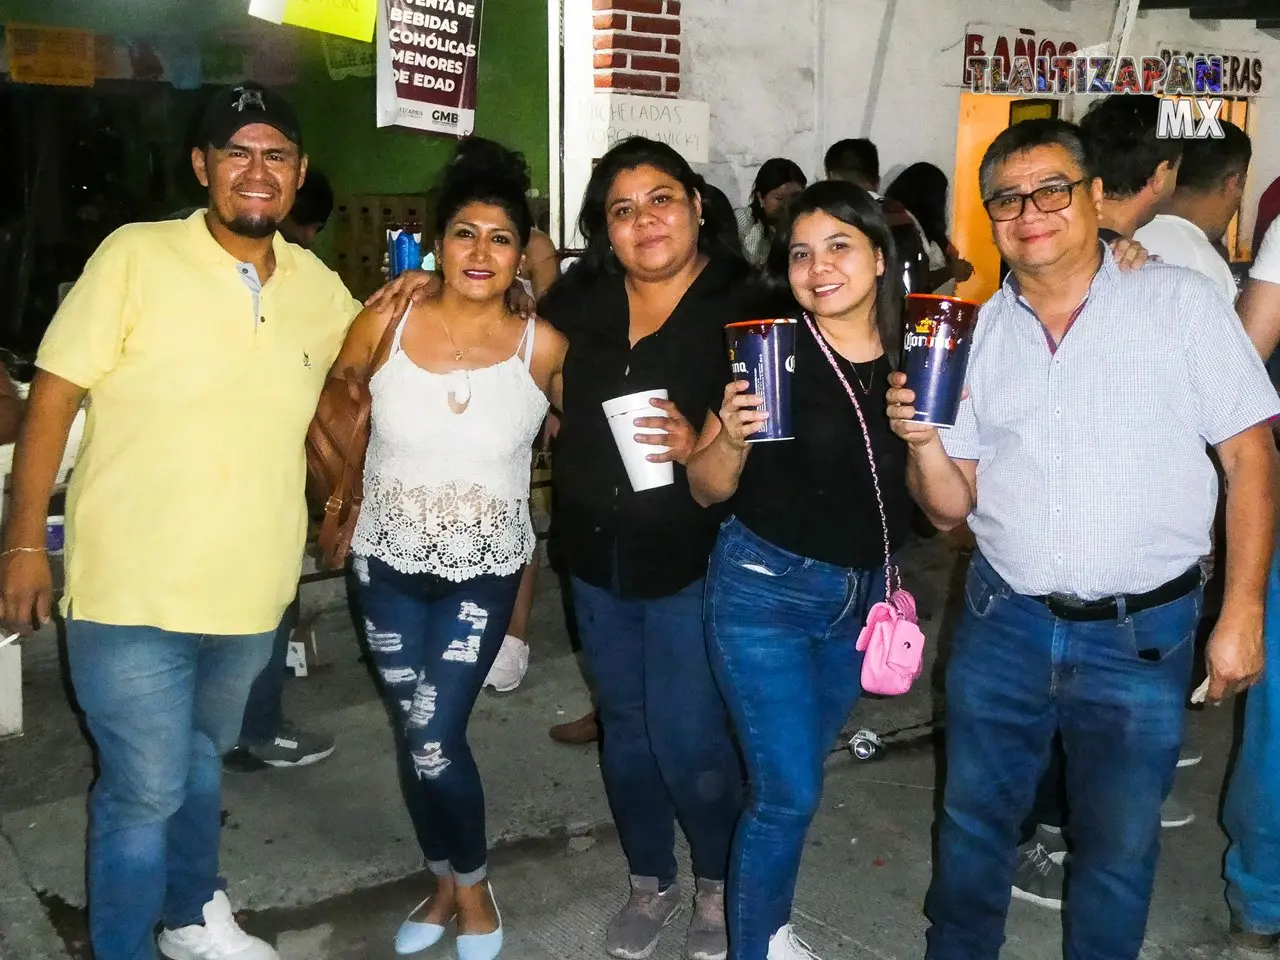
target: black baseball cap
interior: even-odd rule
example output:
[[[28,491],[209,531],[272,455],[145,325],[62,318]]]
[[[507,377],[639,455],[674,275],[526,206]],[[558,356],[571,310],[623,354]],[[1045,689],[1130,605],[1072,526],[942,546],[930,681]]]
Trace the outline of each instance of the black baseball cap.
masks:
[[[245,82],[220,91],[212,97],[205,110],[199,129],[200,146],[211,145],[218,149],[224,148],[239,130],[248,125],[262,123],[275,128],[301,150],[302,144],[300,125],[293,109],[285,99],[277,93],[257,83]]]

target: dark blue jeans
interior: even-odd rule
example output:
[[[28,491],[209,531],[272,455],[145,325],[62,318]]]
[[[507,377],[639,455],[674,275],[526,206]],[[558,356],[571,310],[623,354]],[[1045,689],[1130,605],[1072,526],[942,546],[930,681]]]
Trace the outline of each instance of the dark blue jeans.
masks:
[[[521,574],[477,577],[457,584],[429,574],[404,574],[375,558],[355,558],[352,563],[360,588],[368,647],[393,714],[407,806],[429,869],[439,877],[452,872],[464,887],[480,882],[486,876],[487,848],[483,788],[466,735],[468,720],[485,678],[500,649],[513,608]]]
[[[272,743],[279,732],[283,721],[282,700],[289,641],[300,620],[300,598],[295,596],[274,635],[271,658],[252,685],[246,705],[239,737],[240,745],[260,745]]]
[[[996,960],[1002,946],[1020,827],[1032,803],[1055,733],[1062,741],[1073,847],[1064,912],[1064,956],[1069,960],[1136,960],[1143,941],[1159,848],[1161,805],[1172,786],[1183,733],[1184,704],[1194,655],[1194,636],[1203,597],[1199,588],[1178,601],[1113,620],[1074,623],[1054,617],[1041,602],[1016,594],[978,553],[965,580],[965,607],[954,634],[946,678],[946,780],[934,880],[925,905],[930,921],[926,960]]]
[[[173,633],[150,627],[113,626],[70,618],[66,624],[71,680],[98,753],[99,774],[90,794],[87,873],[90,937],[96,960],[156,960],[154,927],[159,920],[171,929],[203,922],[202,907],[224,884],[219,875],[222,755],[235,744],[250,684],[269,658],[271,635],[207,636]]]
[[[632,600],[573,579],[574,606],[583,652],[596,684],[602,740],[602,775],[631,875],[656,878],[664,889],[676,880],[675,821],[679,821],[689,841],[695,876],[714,881],[725,880],[731,839],[741,804],[742,770],[731,741],[724,706],[710,670],[701,614],[704,584],[701,579],[673,596],[652,600]]]
[[[864,571],[840,568],[786,551],[753,534],[735,518],[723,526],[711,562],[705,602],[705,617],[713,667],[733,720],[747,765],[749,798],[734,839],[726,907],[732,960],[765,960],[770,937],[789,921],[805,837],[821,797],[824,762],[860,693],[861,655],[854,647],[870,606],[884,597],[884,568]]]
[[[1266,666],[1261,682],[1247,693],[1241,747],[1234,768],[1223,813],[1224,824],[1231,841],[1226,858],[1227,897],[1235,920],[1247,932],[1270,935],[1280,933],[1280,746],[1280,632],[1280,550],[1276,551],[1269,576],[1265,626]]]

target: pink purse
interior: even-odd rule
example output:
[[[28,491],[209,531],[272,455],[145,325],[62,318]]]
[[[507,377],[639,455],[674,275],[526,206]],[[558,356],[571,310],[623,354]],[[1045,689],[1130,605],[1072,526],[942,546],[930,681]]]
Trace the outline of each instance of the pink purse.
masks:
[[[894,696],[907,693],[923,670],[924,636],[917,624],[916,606],[913,596],[902,588],[900,574],[891,557],[886,516],[870,436],[863,413],[853,390],[811,317],[806,315],[805,320],[820,348],[846,390],[858,417],[864,439],[881,521],[885,553],[886,599],[872,606],[855,648],[865,654],[861,674],[861,683],[864,691],[877,695]]]

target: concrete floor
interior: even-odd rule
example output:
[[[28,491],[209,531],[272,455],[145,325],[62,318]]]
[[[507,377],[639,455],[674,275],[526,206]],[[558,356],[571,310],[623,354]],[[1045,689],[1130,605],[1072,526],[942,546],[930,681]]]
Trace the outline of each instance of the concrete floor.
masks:
[[[389,960],[394,927],[425,893],[419,857],[396,787],[389,731],[347,616],[335,608],[317,622],[320,667],[286,687],[286,710],[299,724],[326,729],[337,736],[338,751],[313,768],[227,775],[223,864],[246,927],[276,943],[285,960]],[[552,960],[602,957],[603,926],[626,895],[626,868],[608,818],[594,747],[563,747],[548,740],[547,727],[585,712],[590,698],[569,642],[556,579],[545,575],[540,585],[532,630],[533,664],[523,687],[509,695],[483,694],[472,720],[471,737],[486,784],[494,886],[506,922],[510,960]],[[862,764],[842,750],[831,755],[823,807],[810,835],[793,918],[800,933],[825,960],[906,960],[923,954],[922,902],[929,878],[936,780],[934,717],[941,704],[937,685],[923,682],[905,698],[863,701],[849,723],[884,734],[890,747],[882,759]],[[55,636],[27,641],[27,735],[0,745],[0,958],[86,958],[83,908],[84,793],[92,778],[92,762],[64,685]],[[1144,960],[1210,956],[1225,932],[1220,869],[1225,842],[1216,815],[1232,737],[1232,713],[1224,708],[1191,716],[1192,735],[1205,751],[1205,762],[1180,774],[1178,791],[1199,813],[1194,825],[1168,833]],[[957,574],[963,560],[948,540],[914,543],[903,562],[936,655],[955,607]],[[1006,960],[1048,960],[1061,956],[1059,915],[1015,901],[1009,919]],[[684,918],[669,929],[656,958],[672,960],[681,954]],[[424,958],[452,956],[447,942]]]

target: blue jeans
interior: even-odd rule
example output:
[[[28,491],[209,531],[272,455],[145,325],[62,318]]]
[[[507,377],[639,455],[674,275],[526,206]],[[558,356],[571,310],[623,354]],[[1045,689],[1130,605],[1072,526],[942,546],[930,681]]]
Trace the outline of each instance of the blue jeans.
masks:
[[[742,770],[730,738],[724,705],[711,674],[701,614],[704,583],[700,580],[668,598],[633,601],[574,578],[572,595],[583,652],[596,684],[602,743],[601,769],[611,809],[631,875],[657,878],[662,889],[676,881],[675,823],[678,818],[690,845],[695,876],[716,882],[725,880],[731,839],[741,804]]]
[[[724,524],[711,560],[705,604],[705,618],[713,667],[733,720],[748,768],[749,798],[734,839],[726,907],[732,960],[765,960],[770,937],[789,921],[805,837],[821,796],[824,762],[861,691],[860,678],[862,656],[854,647],[870,606],[884,597],[884,569],[863,571],[841,568],[785,551],[752,533],[735,518]]]
[[[452,873],[463,887],[481,882],[487,873],[487,844],[483,788],[466,733],[470,715],[485,679],[503,643],[522,573],[501,576],[487,575],[456,583],[428,574],[405,574],[374,558],[354,558],[353,565],[360,587],[368,647],[395,720],[395,733],[406,802],[427,866],[437,877]]]
[[[1222,818],[1231,841],[1226,858],[1227,897],[1235,920],[1247,932],[1270,935],[1280,933],[1280,750],[1277,745],[1280,734],[1280,550],[1276,550],[1269,576],[1265,626],[1266,668],[1261,682],[1247,693],[1241,745],[1228,790]]]
[[[1064,956],[1069,960],[1136,960],[1143,941],[1159,848],[1161,804],[1171,789],[1183,733],[1184,704],[1194,655],[1194,636],[1202,601],[1201,589],[1168,604],[1112,620],[1075,622],[1058,619],[1039,601],[1016,594],[979,554],[975,554],[965,585],[965,607],[954,634],[946,678],[946,781],[933,883],[925,903],[930,921],[926,960],[996,960],[1002,945],[1021,824],[1030,809],[1056,733],[1062,741],[1073,847],[1064,912]]]
[[[279,733],[283,721],[282,700],[289,642],[300,620],[300,598],[295,596],[274,635],[270,660],[252,684],[245,709],[239,737],[240,745],[263,745],[272,743]]]
[[[150,627],[108,625],[73,619],[66,623],[71,680],[98,753],[99,776],[90,793],[87,877],[91,941],[97,960],[155,960],[154,927],[159,920],[171,929],[203,922],[202,906],[224,885],[218,876],[221,805],[221,756],[236,743],[249,687],[270,656],[271,633],[252,636],[205,636],[173,633]]]

